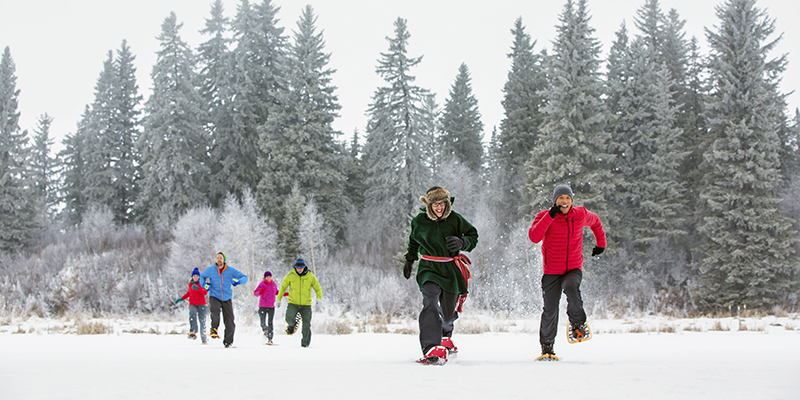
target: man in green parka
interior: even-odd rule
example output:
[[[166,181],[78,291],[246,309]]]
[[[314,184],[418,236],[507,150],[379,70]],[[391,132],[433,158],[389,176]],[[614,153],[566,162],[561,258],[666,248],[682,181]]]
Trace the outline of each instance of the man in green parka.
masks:
[[[464,217],[452,210],[453,199],[448,191],[440,187],[433,187],[418,199],[425,205],[423,211],[412,219],[405,264],[403,273],[406,279],[410,277],[414,260],[421,258],[417,270],[416,279],[423,296],[423,307],[419,316],[420,340],[423,356],[418,363],[442,365],[447,361],[447,357],[456,353],[457,349],[451,338],[455,321],[468,292],[467,285],[470,274],[468,267],[471,261],[459,251],[471,251],[478,243],[478,232]]]

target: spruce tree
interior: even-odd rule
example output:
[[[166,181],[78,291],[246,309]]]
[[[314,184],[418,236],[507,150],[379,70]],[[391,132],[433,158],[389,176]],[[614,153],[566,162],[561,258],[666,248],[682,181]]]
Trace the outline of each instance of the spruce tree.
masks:
[[[208,173],[207,162],[209,141],[202,124],[205,118],[201,99],[195,85],[197,80],[194,68],[194,57],[190,49],[180,36],[179,31],[182,26],[173,11],[163,22],[157,61],[152,70],[153,92],[145,106],[146,114],[143,133],[139,141],[142,158],[142,178],[140,195],[135,204],[143,223],[160,233],[169,232],[172,224],[182,212],[206,202],[207,198],[204,188]]]
[[[609,152],[610,135],[606,130],[608,114],[602,99],[602,82],[600,78],[600,47],[593,35],[594,29],[589,26],[589,17],[585,0],[579,0],[577,5],[568,0],[560,17],[561,24],[557,28],[558,34],[553,44],[553,53],[549,57],[547,74],[551,77],[552,85],[544,91],[547,102],[542,133],[526,164],[528,180],[526,188],[530,196],[527,203],[534,211],[552,207],[552,188],[559,184],[570,184],[576,195],[576,203],[582,205],[599,214],[602,218],[609,214],[608,197],[616,186],[610,171],[610,163],[613,157]]]
[[[729,0],[715,9],[720,25],[706,32],[711,51],[709,65],[713,89],[706,105],[713,142],[705,154],[701,169],[705,172],[697,214],[702,220],[699,228],[705,239],[702,256],[698,263],[701,274],[698,291],[701,305],[707,308],[744,306],[765,309],[778,305],[797,289],[792,278],[798,264],[792,246],[797,240],[797,236],[787,235],[790,222],[781,214],[779,192],[781,188],[779,131],[783,121],[783,97],[778,92],[779,77],[785,66],[785,57],[768,58],[778,41],[770,38],[774,31],[774,21],[755,5],[755,0]]]
[[[20,92],[16,87],[16,68],[9,47],[5,47],[0,63],[0,251],[8,252],[21,250],[29,243],[38,227],[35,218],[35,206],[26,165],[29,151],[26,132],[20,130],[19,123],[18,101]]]
[[[232,57],[230,49],[231,39],[227,37],[230,30],[230,20],[224,16],[224,8],[221,0],[215,0],[212,6],[210,18],[206,19],[205,26],[199,33],[209,37],[207,41],[201,43],[198,49],[199,90],[207,111],[207,119],[204,124],[211,137],[211,153],[216,156],[209,159],[209,166],[211,177],[209,181],[210,203],[214,206],[220,206],[229,190],[229,184],[223,179],[218,179],[224,167],[222,161],[228,159],[222,153],[218,146],[225,146],[229,139],[226,135],[231,133],[230,128],[232,124],[232,110],[229,106],[235,96],[231,87],[233,70]]]
[[[684,190],[679,168],[687,153],[682,151],[681,130],[674,125],[678,110],[672,99],[669,72],[664,64],[658,63],[642,37],[638,37],[626,53],[630,60],[621,62],[630,69],[621,74],[624,78],[609,82],[613,96],[618,100],[612,111],[615,116],[612,134],[613,151],[615,156],[613,169],[618,175],[618,185],[614,193],[614,203],[626,210],[622,215],[623,225],[629,227],[630,239],[641,254],[661,239],[675,239],[684,236],[685,208],[682,202]]]
[[[483,125],[478,107],[478,102],[472,92],[470,72],[466,64],[462,63],[459,68],[455,81],[451,87],[448,99],[445,104],[441,122],[442,128],[441,142],[444,154],[454,158],[475,172],[479,172],[482,166],[483,148],[482,140],[483,132]]]
[[[258,128],[266,123],[271,109],[279,106],[278,93],[284,89],[284,55],[286,38],[282,35],[283,28],[278,27],[277,13],[281,9],[273,5],[270,0],[265,0],[260,4],[252,5],[246,0],[242,0],[232,23],[233,45],[228,72],[230,82],[220,97],[227,101],[224,115],[214,128],[214,147],[211,154],[216,168],[211,179],[212,198],[221,199],[232,192],[239,198],[246,187],[255,194],[263,173],[259,168],[260,149]]]
[[[87,146],[86,144],[89,133],[89,121],[91,117],[91,107],[87,104],[74,134],[68,134],[62,143],[65,148],[58,154],[62,176],[61,186],[59,190],[60,200],[64,205],[62,213],[63,219],[68,225],[76,226],[81,223],[84,214],[88,209],[88,201],[86,195],[86,163],[85,158]]]
[[[127,43],[124,39],[120,48],[117,52],[114,67],[115,79],[113,89],[113,107],[114,113],[111,126],[113,135],[112,150],[111,158],[113,163],[112,176],[115,199],[111,205],[111,209],[116,223],[132,223],[134,202],[138,195],[136,184],[137,169],[140,161],[140,156],[136,150],[136,142],[141,132],[140,106],[142,98],[138,91],[138,84],[136,80],[136,69],[134,65],[135,57]]]
[[[32,188],[35,194],[37,215],[43,225],[53,219],[58,203],[58,161],[56,157],[51,155],[54,142],[50,135],[50,129],[53,118],[46,113],[39,117],[34,134],[30,157],[30,173]]]
[[[345,225],[344,217],[348,205],[344,194],[345,176],[343,172],[344,151],[334,138],[341,134],[333,129],[332,124],[340,108],[331,79],[333,71],[327,67],[330,55],[324,52],[325,43],[321,32],[316,29],[316,18],[311,7],[306,6],[294,32],[293,42],[287,53],[286,61],[287,65],[286,88],[279,96],[280,106],[273,109],[265,125],[259,129],[260,145],[259,169],[264,172],[259,187],[259,199],[261,205],[276,222],[280,233],[285,222],[281,212],[282,200],[290,195],[295,184],[303,196],[313,196],[321,215],[337,234],[342,232]]]
[[[346,179],[344,192],[348,199],[350,205],[358,209],[364,205],[364,194],[366,190],[366,170],[361,155],[361,147],[359,144],[359,132],[355,128],[344,162],[344,171]]]
[[[406,20],[399,18],[394,22],[395,36],[387,39],[389,43],[389,50],[381,55],[376,71],[386,82],[386,86],[380,87],[374,92],[368,112],[369,116],[364,158],[367,170],[367,182],[366,198],[370,199],[371,206],[364,209],[371,216],[366,219],[373,222],[368,228],[375,229],[375,234],[370,236],[376,240],[392,243],[401,240],[403,234],[397,227],[407,225],[409,216],[419,207],[418,196],[424,193],[431,173],[426,153],[430,143],[424,121],[426,117],[425,104],[429,91],[413,84],[415,79],[410,70],[421,62],[422,57],[410,58],[408,54],[409,33]]]
[[[511,59],[512,65],[503,89],[504,97],[502,102],[505,114],[499,128],[496,160],[501,171],[499,172],[502,210],[499,219],[502,224],[514,223],[522,217],[522,213],[529,211],[526,197],[523,189],[526,179],[525,164],[531,157],[531,151],[540,143],[542,125],[544,118],[545,91],[548,87],[542,64],[542,58],[533,53],[534,44],[522,23],[522,19],[518,17],[511,32],[514,37],[512,52],[507,56]]]

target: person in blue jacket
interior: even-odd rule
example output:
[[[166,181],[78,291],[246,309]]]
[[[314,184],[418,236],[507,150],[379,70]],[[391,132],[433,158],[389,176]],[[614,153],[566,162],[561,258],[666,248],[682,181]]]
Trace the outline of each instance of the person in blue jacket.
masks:
[[[225,328],[223,344],[227,349],[233,344],[235,327],[232,298],[232,286],[244,284],[248,281],[248,277],[237,269],[227,265],[225,256],[222,252],[216,253],[216,264],[208,267],[200,275],[201,282],[205,282],[205,288],[208,290],[211,319],[211,327],[210,336],[214,339],[218,339],[219,335],[217,331],[220,323],[220,310],[222,312]]]

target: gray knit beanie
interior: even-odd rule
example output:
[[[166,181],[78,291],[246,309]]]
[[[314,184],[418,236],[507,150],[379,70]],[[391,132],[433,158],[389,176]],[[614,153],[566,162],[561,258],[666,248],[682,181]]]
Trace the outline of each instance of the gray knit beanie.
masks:
[[[574,200],[574,195],[572,189],[567,185],[562,184],[555,187],[553,195],[553,204],[555,204],[558,197],[565,194],[568,195]]]

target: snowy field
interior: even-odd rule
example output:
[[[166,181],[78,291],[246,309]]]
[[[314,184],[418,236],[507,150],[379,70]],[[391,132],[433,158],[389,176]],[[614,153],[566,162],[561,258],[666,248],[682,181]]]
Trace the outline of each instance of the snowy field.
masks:
[[[314,334],[310,348],[300,348],[300,335],[275,334],[276,346],[265,346],[251,320],[240,321],[233,349],[224,349],[218,339],[205,346],[184,337],[189,325],[182,321],[161,322],[129,321],[105,322],[114,332],[96,335],[77,335],[58,326],[58,321],[38,320],[0,325],[0,399],[231,399],[407,399],[430,398],[453,399],[756,399],[800,399],[800,321],[797,317],[748,319],[685,319],[647,318],[631,320],[590,320],[596,337],[581,344],[566,344],[563,326],[555,345],[560,362],[535,362],[539,349],[536,320],[492,322],[465,316],[458,323],[454,340],[461,353],[445,366],[422,366],[413,362],[420,354],[417,335],[393,333]],[[465,326],[492,325],[495,331],[476,334],[458,334],[458,325],[463,322]],[[130,333],[147,325],[154,333]]]

